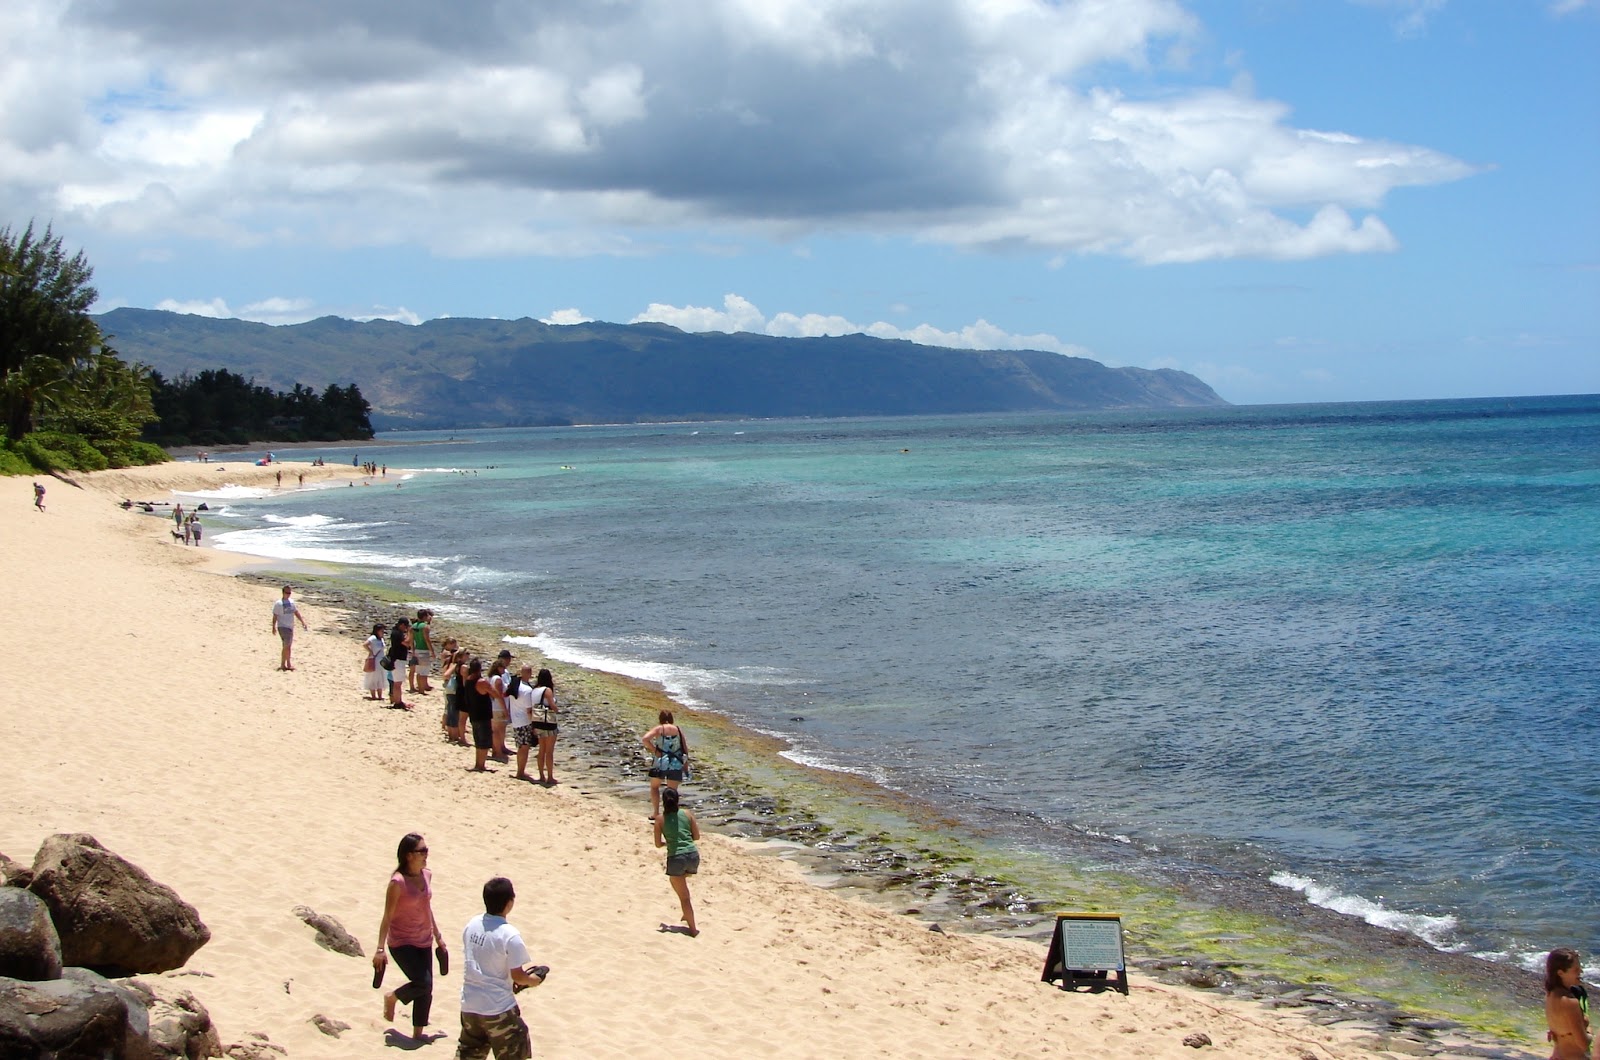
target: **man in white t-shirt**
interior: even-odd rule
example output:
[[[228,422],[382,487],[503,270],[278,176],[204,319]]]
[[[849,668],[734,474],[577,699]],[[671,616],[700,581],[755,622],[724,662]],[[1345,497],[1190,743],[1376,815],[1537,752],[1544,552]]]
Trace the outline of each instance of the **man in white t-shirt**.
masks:
[[[286,585],[282,588],[282,598],[273,605],[273,628],[280,638],[281,643],[280,670],[293,670],[291,655],[295,620],[299,621],[301,628],[308,629],[305,621],[291,597],[293,587]]]
[[[485,883],[483,890],[485,913],[470,920],[463,933],[464,970],[460,1009],[461,1033],[456,1054],[457,1060],[482,1060],[492,1052],[496,1060],[528,1060],[532,1057],[530,1035],[514,996],[517,990],[541,984],[548,974],[548,967],[523,968],[530,957],[518,930],[505,920],[514,905],[515,895],[511,880],[498,876]]]

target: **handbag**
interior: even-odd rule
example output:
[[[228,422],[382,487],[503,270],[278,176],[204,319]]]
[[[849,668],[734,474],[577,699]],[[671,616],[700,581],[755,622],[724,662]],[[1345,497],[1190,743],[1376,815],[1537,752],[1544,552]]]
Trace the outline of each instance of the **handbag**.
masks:
[[[363,667],[363,672],[374,672],[376,668],[374,659],[370,655],[364,660]]]

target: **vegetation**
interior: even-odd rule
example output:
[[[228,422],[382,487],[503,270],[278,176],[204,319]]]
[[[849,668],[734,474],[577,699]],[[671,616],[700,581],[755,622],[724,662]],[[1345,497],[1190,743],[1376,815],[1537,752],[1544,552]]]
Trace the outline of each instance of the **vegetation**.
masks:
[[[157,420],[145,429],[145,438],[166,446],[241,444],[254,440],[279,441],[328,441],[371,438],[370,406],[354,383],[344,387],[330,384],[321,395],[298,383],[288,392],[274,391],[227,370],[206,370],[192,376],[184,373],[171,383],[155,372],[153,400]]]
[[[93,272],[81,251],[69,257],[49,226],[41,236],[31,223],[20,233],[0,228],[0,473],[15,474],[37,471],[92,470],[157,462],[168,459],[159,448],[139,439],[143,427],[156,419],[151,400],[153,376],[146,364],[126,364],[106,342],[88,311],[98,294],[89,282]]]
[[[98,296],[90,281],[94,272],[81,251],[69,256],[50,226],[40,235],[31,222],[22,232],[0,228],[0,474],[93,470],[162,462],[169,458],[160,445],[214,445],[268,441],[370,439],[370,407],[355,384],[329,387],[320,395],[298,383],[287,393],[276,392],[228,371],[209,370],[168,381],[142,361],[124,362],[88,311]]]

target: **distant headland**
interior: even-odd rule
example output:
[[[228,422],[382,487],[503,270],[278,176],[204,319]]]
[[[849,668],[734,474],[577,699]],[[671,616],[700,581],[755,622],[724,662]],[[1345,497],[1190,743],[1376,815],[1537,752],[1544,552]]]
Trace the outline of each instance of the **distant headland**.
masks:
[[[1093,360],[1040,351],[975,351],[933,347],[860,335],[790,338],[752,334],[688,333],[662,323],[549,325],[533,320],[443,318],[416,325],[324,317],[301,324],[281,326],[122,307],[94,318],[126,358],[144,362],[169,378],[220,367],[275,388],[355,382],[372,406],[371,423],[380,430],[552,425],[717,419],[902,415],[1227,405],[1205,382],[1183,371],[1108,367]]]

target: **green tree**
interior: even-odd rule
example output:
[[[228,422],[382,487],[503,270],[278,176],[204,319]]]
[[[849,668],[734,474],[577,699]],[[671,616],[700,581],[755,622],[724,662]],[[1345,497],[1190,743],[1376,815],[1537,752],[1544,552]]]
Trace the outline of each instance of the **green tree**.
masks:
[[[90,284],[92,269],[81,251],[69,257],[49,225],[41,236],[31,222],[19,235],[8,226],[0,231],[0,417],[10,438],[19,439],[37,426],[39,404],[51,400],[65,375],[93,356],[100,346],[100,333],[88,313],[98,294]]]

